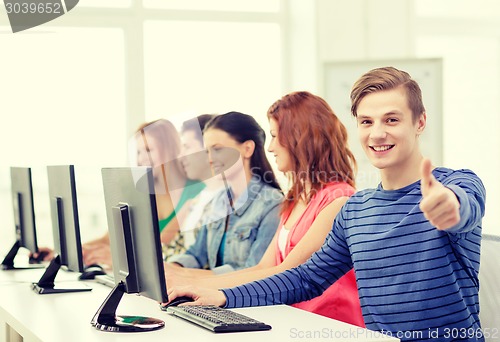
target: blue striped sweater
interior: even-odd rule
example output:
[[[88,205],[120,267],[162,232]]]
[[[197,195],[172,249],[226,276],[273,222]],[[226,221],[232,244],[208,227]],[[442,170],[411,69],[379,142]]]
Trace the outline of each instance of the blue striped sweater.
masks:
[[[415,340],[438,339],[444,341],[461,340],[484,340],[481,335],[479,318],[478,279],[480,257],[481,223],[485,208],[485,189],[480,179],[470,170],[453,170],[445,168],[436,168],[433,172],[435,178],[454,192],[459,200],[461,221],[454,227],[446,231],[436,230],[424,216],[419,207],[422,198],[419,181],[398,190],[386,191],[382,187],[361,191],[352,196],[339,213],[323,246],[303,265],[268,278],[233,288],[224,290],[227,308],[279,304],[290,304],[313,298],[321,294],[326,288],[354,266],[363,315],[367,328],[388,333],[403,340]]]

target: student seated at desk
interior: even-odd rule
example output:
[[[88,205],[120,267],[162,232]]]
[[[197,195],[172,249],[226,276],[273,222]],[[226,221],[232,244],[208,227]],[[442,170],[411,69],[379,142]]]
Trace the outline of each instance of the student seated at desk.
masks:
[[[192,304],[213,304],[230,308],[248,306],[295,303],[318,296],[340,277],[354,266],[364,320],[367,328],[388,333],[403,340],[437,340],[442,341],[463,340],[484,341],[479,318],[478,279],[482,220],[485,208],[485,189],[480,179],[470,170],[454,170],[442,167],[434,167],[419,151],[419,138],[426,126],[426,115],[419,86],[406,72],[390,67],[371,70],[362,76],[354,85],[351,94],[351,112],[357,120],[359,140],[372,164],[380,170],[381,182],[377,188],[358,192],[349,199],[337,216],[325,243],[307,262],[295,268],[267,278],[233,288],[218,290],[185,287],[169,289],[169,299],[185,295],[196,299]]]
[[[252,116],[236,112],[230,112],[215,117],[206,126],[204,132],[204,140],[209,156],[209,161],[214,174],[222,175],[227,183],[226,189],[216,195],[206,208],[202,225],[195,242],[184,254],[172,256],[164,267],[171,274],[179,272],[191,275],[204,275],[214,273],[223,273],[252,266],[259,262],[273,237],[279,222],[279,208],[283,195],[264,152],[265,133]]]
[[[142,124],[135,133],[136,163],[140,166],[152,166],[155,183],[155,192],[162,243],[166,246],[167,253],[181,252],[183,248],[183,242],[179,232],[179,222],[183,220],[187,213],[187,202],[198,195],[205,185],[202,181],[188,179],[178,159],[180,151],[180,140],[179,135],[171,122],[163,119]],[[82,245],[85,264],[101,264],[111,266],[112,262],[109,243],[109,237],[107,233],[100,238],[86,243]]]
[[[275,102],[268,110],[271,140],[268,150],[274,155],[278,170],[285,173],[291,184],[281,208],[281,219],[276,233],[264,256],[257,265],[227,274],[204,277],[181,276],[181,272],[166,275],[169,286],[190,284],[217,289],[239,285],[290,269],[303,263],[324,243],[332,222],[342,206],[354,192],[355,159],[347,144],[347,131],[330,107],[323,99],[310,93],[302,91],[288,94]],[[331,286],[320,296],[311,300],[295,304],[293,306],[318,314],[360,326],[364,326],[354,274],[352,270]]]
[[[174,255],[183,253],[194,243],[195,237],[200,228],[199,224],[206,206],[224,186],[220,176],[213,177],[208,160],[208,155],[204,147],[203,136],[203,131],[207,123],[216,116],[212,114],[203,114],[194,118],[184,121],[180,129],[181,152],[178,158],[181,165],[188,179],[203,182],[205,186],[200,193],[186,202],[182,209],[187,211],[186,215],[182,215],[178,220],[179,224],[178,236],[168,245],[166,245],[167,251],[163,251],[166,259]]]

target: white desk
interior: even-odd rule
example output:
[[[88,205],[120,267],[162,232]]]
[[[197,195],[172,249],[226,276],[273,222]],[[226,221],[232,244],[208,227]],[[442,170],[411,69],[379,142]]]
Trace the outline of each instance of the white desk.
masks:
[[[17,271],[0,271],[0,311],[1,341],[52,342],[95,342],[112,342],[143,341],[153,342],[222,341],[254,342],[258,340],[262,342],[301,341],[399,341],[396,339],[297,309],[285,305],[239,309],[234,310],[273,326],[271,331],[238,333],[216,334],[159,310],[159,304],[144,297],[124,294],[117,313],[155,317],[165,321],[165,328],[156,331],[141,333],[115,333],[99,331],[90,325],[90,321],[111,289],[103,285],[92,282],[84,282],[94,289],[90,292],[40,295],[31,290],[29,284],[39,279],[44,270],[19,270]],[[60,271],[56,280],[72,282],[76,275]]]

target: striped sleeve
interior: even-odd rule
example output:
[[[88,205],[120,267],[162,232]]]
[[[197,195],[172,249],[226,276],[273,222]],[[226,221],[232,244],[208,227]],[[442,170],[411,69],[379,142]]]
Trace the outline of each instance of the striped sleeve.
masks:
[[[476,174],[469,170],[458,170],[449,175],[443,182],[444,185],[454,192],[458,199],[460,204],[460,222],[455,226],[449,229],[448,232],[453,233],[465,233],[470,231],[480,224],[485,212],[485,201],[486,191],[484,185]]]
[[[226,297],[226,307],[230,308],[279,304],[291,304],[311,299],[320,295],[333,283],[352,268],[352,263],[343,232],[342,220],[338,215],[333,227],[321,249],[312,255],[310,259],[300,266],[270,277],[232,288],[222,290]]]

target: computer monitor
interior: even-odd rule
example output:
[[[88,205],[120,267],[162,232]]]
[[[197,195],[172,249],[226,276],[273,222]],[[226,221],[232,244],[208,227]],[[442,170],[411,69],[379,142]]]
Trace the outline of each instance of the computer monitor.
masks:
[[[10,167],[11,179],[11,191],[14,214],[14,218],[16,241],[2,262],[2,269],[6,270],[40,268],[45,266],[33,263],[38,262],[31,258],[30,263],[34,264],[27,266],[14,266],[14,260],[20,248],[25,248],[33,254],[38,252],[37,238],[36,233],[34,205],[31,172],[31,168],[23,167]]]
[[[55,285],[55,279],[60,268],[63,266],[69,271],[78,272],[83,272],[83,263],[78,212],[74,165],[60,165],[56,166],[48,166],[47,168],[52,225],[54,245],[54,256],[40,280],[32,285],[33,290],[40,294],[91,291],[90,287],[83,286],[66,288],[62,288]]]
[[[164,327],[164,321],[155,318],[136,316],[116,316],[116,309],[124,293],[133,294],[138,294],[159,302],[168,302],[161,247],[154,187],[154,182],[151,168],[145,167],[129,167],[127,168],[102,168],[102,176],[112,258],[115,286],[92,319],[91,323],[97,330],[120,332],[133,332],[155,330]]]

